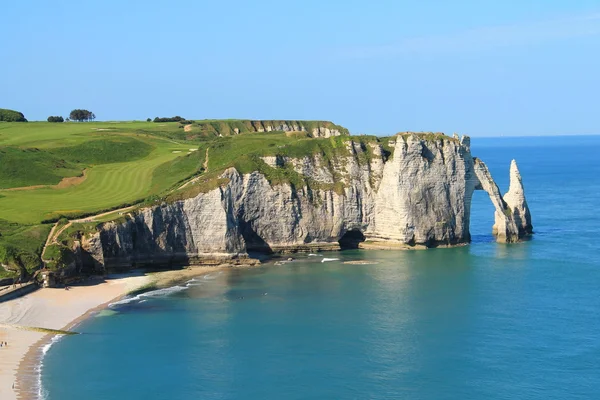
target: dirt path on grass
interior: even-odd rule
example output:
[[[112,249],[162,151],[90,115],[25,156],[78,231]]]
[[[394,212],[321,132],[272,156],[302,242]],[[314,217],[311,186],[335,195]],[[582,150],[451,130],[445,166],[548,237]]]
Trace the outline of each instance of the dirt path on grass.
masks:
[[[137,206],[133,205],[135,206],[130,206],[119,209],[117,209],[102,213],[83,218],[71,220],[70,223],[75,223],[92,222],[102,217],[115,213],[121,213],[121,214],[129,211],[135,208]]]
[[[208,173],[209,153],[209,148],[207,148],[206,151],[205,155],[205,159],[203,163],[203,167],[204,171],[202,175],[195,177],[181,185],[178,189],[182,189],[195,182],[201,178],[207,171]]]

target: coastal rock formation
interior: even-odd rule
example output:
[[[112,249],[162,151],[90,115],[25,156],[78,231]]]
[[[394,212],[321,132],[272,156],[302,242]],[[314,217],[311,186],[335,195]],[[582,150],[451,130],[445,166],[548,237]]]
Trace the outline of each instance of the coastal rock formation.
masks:
[[[504,195],[504,199],[513,217],[519,233],[519,237],[530,235],[533,233],[530,211],[525,198],[522,180],[516,161],[512,160],[510,168],[510,184],[508,192]]]
[[[503,197],[485,164],[471,155],[469,137],[459,139],[436,134],[408,134],[395,135],[385,146],[378,142],[364,142],[357,138],[348,137],[341,155],[325,160],[322,154],[308,154],[304,157],[272,156],[261,158],[269,168],[292,170],[304,177],[309,184],[301,186],[290,183],[271,184],[265,175],[257,171],[241,174],[234,168],[226,169],[220,177],[221,185],[189,198],[138,210],[123,221],[103,223],[95,234],[81,243],[89,268],[128,267],[150,263],[157,264],[218,262],[224,259],[244,259],[256,252],[271,252],[366,247],[385,248],[433,247],[465,244],[470,242],[469,226],[471,201],[474,190],[486,190],[495,208],[494,234],[500,242],[516,242],[532,232],[530,215],[516,163],[511,164],[511,182],[509,192]]]
[[[326,138],[334,136],[348,135],[348,130],[340,126],[328,121],[307,121],[285,120],[213,120],[209,121],[197,121],[187,127],[188,131],[192,132],[196,130],[203,133],[204,136],[232,136],[247,133],[276,132],[304,132],[309,136],[316,138]]]
[[[512,160],[510,170],[510,186],[509,190],[504,197],[500,195],[500,191],[493,179],[485,163],[478,159],[475,159],[475,173],[479,182],[476,189],[485,190],[488,194],[495,208],[495,222],[492,229],[493,233],[496,237],[498,242],[515,242],[533,233],[530,212],[525,199],[523,186],[521,177],[515,160]]]

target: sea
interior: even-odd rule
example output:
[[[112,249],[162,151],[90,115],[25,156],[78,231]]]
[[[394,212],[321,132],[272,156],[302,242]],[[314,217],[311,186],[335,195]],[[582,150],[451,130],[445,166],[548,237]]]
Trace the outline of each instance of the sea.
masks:
[[[406,399],[411,400],[600,399],[600,136],[472,138],[472,153],[487,163],[503,194],[508,188],[510,160],[517,159],[532,215],[535,234],[531,241],[508,245],[495,243],[491,233],[494,211],[486,192],[475,192],[472,207],[472,242],[469,246],[413,251],[373,251],[355,250],[298,256],[295,261],[278,265],[270,262],[258,268],[210,273],[169,288],[137,296],[112,305],[76,326],[81,335],[61,338],[49,346],[41,363],[40,398],[55,400],[143,399],[147,400],[182,399]]]

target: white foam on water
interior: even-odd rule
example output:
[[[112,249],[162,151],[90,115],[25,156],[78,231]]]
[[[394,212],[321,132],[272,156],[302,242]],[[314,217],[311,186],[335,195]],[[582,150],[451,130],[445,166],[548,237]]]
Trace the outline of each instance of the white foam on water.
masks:
[[[202,278],[204,280],[213,280],[217,278],[222,273],[220,270],[219,272],[203,275]]]
[[[308,256],[311,257],[321,257],[324,255],[320,254],[309,253]]]
[[[321,261],[322,263],[325,262],[337,261],[340,259],[338,258],[323,258]]]
[[[47,398],[47,392],[44,388],[42,384],[42,379],[43,361],[47,353],[51,347],[61,339],[64,335],[56,335],[51,339],[49,343],[45,344],[42,348],[41,356],[36,368],[37,380],[37,385],[38,399],[43,400]]]
[[[111,303],[107,306],[110,308],[135,302],[141,303],[149,298],[153,298],[162,297],[188,289],[188,286],[174,286],[169,288],[159,289],[143,293],[133,297],[129,297],[116,302]]]

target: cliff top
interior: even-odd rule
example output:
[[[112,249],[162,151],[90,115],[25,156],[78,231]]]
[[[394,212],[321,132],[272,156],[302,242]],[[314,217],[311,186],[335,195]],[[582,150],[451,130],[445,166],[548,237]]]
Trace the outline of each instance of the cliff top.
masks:
[[[227,119],[223,120],[207,120],[185,121],[185,131],[189,139],[193,139],[201,137],[212,137],[233,136],[247,133],[278,132],[306,132],[310,135],[315,137],[324,136],[318,133],[325,130],[334,131],[336,135],[349,135],[348,129],[328,121],[277,120],[250,120]]]
[[[454,136],[449,136],[441,132],[420,132],[406,131],[404,132],[399,132],[394,136],[402,137],[405,141],[408,137],[415,136],[423,140],[448,140],[459,141],[459,138],[457,134],[452,135]]]

